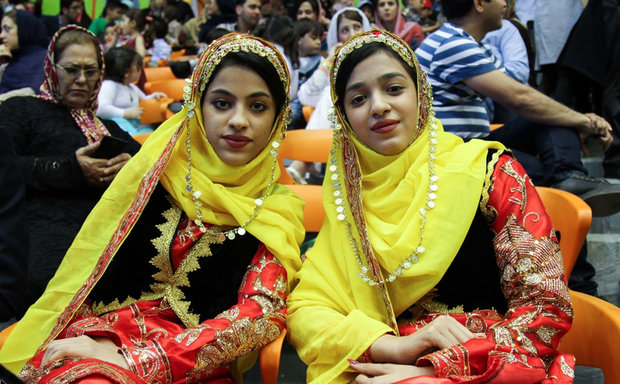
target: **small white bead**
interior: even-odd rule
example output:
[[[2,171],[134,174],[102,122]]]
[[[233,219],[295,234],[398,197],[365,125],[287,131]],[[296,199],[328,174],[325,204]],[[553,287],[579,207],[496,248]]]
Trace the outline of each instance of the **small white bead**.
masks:
[[[258,197],[255,201],[255,203],[257,206],[261,206],[263,204],[263,200],[259,198]]]
[[[246,233],[246,230],[243,228],[239,228],[237,231],[238,234],[242,236]]]
[[[340,221],[344,221],[345,219],[345,215],[343,214],[339,214],[337,217],[338,220]]]

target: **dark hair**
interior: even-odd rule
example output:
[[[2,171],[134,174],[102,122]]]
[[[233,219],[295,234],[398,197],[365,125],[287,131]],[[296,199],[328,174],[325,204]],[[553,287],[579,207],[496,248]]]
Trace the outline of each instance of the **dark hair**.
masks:
[[[229,33],[230,33],[230,31],[226,29],[220,27],[216,27],[209,30],[205,35],[205,44],[209,44],[213,41]]]
[[[62,13],[62,8],[70,8],[71,4],[74,2],[80,1],[78,0],[60,0],[60,9]]]
[[[317,17],[321,16],[319,14],[319,6],[317,0],[297,0],[295,7],[295,15],[296,15],[299,9],[299,8],[303,3],[308,2],[311,6],[312,9],[317,16]]]
[[[258,25],[253,33],[253,34],[271,42],[281,45],[284,49],[284,53],[290,60],[294,68],[299,67],[299,54],[298,47],[299,41],[299,36],[296,34],[292,19],[285,15],[276,14],[271,16],[264,22]]]
[[[146,24],[146,19],[145,14],[142,10],[138,9],[129,9],[125,14],[130,20],[131,21],[135,21],[136,25],[135,27],[139,32],[143,32],[145,28]]]
[[[285,105],[287,98],[287,94],[283,86],[278,73],[274,67],[266,57],[251,53],[241,51],[228,53],[220,62],[214,70],[208,82],[205,86],[206,90],[222,68],[229,66],[240,66],[255,72],[264,80],[268,87],[272,98],[275,102],[276,110],[276,117]],[[204,101],[205,93],[203,93],[201,103]]]
[[[121,8],[122,9],[128,9],[128,7],[124,4],[117,0],[108,0],[101,14],[102,17],[105,17],[108,11],[109,11]]]
[[[350,20],[356,21],[363,25],[363,19],[359,12],[352,10],[347,10],[339,14],[337,21],[336,19],[337,25],[335,26],[339,27],[340,23],[343,18]]]
[[[441,0],[440,5],[441,3],[442,12],[447,19],[455,19],[460,18],[466,15],[473,7],[473,0]]]
[[[294,28],[298,38],[301,38],[308,33],[321,37],[324,31],[323,25],[316,21],[308,18],[303,18],[294,22]]]
[[[101,69],[103,64],[101,56],[101,49],[99,39],[91,34],[78,29],[71,30],[68,30],[62,33],[55,42],[54,49],[54,54],[55,62],[57,62],[66,48],[71,45],[78,44],[76,45],[88,44],[92,44],[95,48],[97,55],[98,65]]]
[[[335,83],[335,92],[338,98],[337,105],[344,114],[344,100],[346,85],[354,69],[359,63],[373,54],[380,51],[386,52],[393,57],[396,58],[406,71],[411,77],[414,83],[417,87],[417,76],[416,69],[407,65],[399,55],[392,49],[383,43],[375,42],[365,44],[351,53],[341,62]]]
[[[111,80],[122,83],[124,76],[128,72],[132,65],[137,64],[140,69],[142,65],[142,56],[135,51],[127,47],[113,47],[105,55],[105,63],[106,67],[105,76],[105,80]]]
[[[176,6],[172,5],[169,5],[165,6],[162,12],[162,19],[163,19],[168,23],[174,20],[177,20],[178,18],[179,13]]]
[[[245,4],[247,0],[235,0],[235,7],[237,6],[241,6],[245,5]]]
[[[159,17],[152,17],[152,20],[150,24],[152,30],[155,37],[155,38],[160,39],[165,38],[168,32],[168,25],[164,20]]]

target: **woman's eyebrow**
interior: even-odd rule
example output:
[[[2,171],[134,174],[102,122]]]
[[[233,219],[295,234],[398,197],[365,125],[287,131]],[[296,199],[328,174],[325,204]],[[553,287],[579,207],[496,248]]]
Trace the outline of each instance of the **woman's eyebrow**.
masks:
[[[210,93],[215,93],[222,94],[227,96],[236,97],[232,93],[225,89],[219,88],[211,91]],[[258,91],[251,94],[247,96],[249,97],[271,97],[269,93],[262,91]]]

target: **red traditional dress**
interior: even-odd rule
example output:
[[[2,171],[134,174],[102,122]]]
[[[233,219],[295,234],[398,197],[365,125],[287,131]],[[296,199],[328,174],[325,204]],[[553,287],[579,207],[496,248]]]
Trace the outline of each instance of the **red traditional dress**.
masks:
[[[21,375],[25,383],[73,382],[81,379],[106,377],[110,382],[133,383],[168,383],[191,382],[225,383],[234,382],[227,365],[237,358],[261,347],[277,337],[284,325],[286,310],[287,272],[274,256],[250,234],[223,242],[218,233],[204,233],[183,215],[180,208],[170,203],[163,190],[158,187],[137,224],[86,301],[57,339],[76,337],[83,335],[106,337],[114,341],[131,366],[129,370],[94,359],[64,359],[45,367],[39,367],[45,350],[40,351],[26,366]],[[131,288],[142,281],[149,284]],[[138,261],[133,255],[147,256]],[[187,299],[200,299],[200,304]]]

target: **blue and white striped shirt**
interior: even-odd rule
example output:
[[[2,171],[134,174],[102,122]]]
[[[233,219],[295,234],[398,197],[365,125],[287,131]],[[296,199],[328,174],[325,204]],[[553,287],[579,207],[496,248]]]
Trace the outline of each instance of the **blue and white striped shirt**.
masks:
[[[489,46],[483,43],[479,43],[471,36],[461,28],[451,23],[444,23],[438,30],[427,37],[415,52],[422,68],[427,73],[429,81],[433,89],[433,106],[437,117],[442,123],[446,131],[452,132],[464,137],[484,137],[490,132],[489,119],[484,102],[485,96],[468,87],[463,81],[470,78],[496,70],[505,71],[500,61],[494,57]]]

